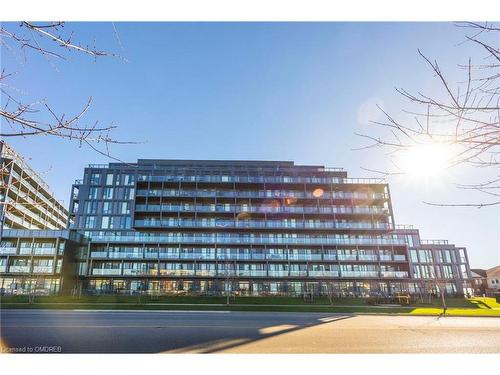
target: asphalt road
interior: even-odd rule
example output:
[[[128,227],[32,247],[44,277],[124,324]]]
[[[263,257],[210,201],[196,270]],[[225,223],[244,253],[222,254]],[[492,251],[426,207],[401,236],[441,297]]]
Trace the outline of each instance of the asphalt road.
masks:
[[[180,311],[79,311],[57,310],[0,310],[0,339],[3,352],[22,352],[41,353],[52,352],[77,353],[399,353],[500,353],[500,318],[482,318],[395,316],[377,316],[317,313],[224,312]]]

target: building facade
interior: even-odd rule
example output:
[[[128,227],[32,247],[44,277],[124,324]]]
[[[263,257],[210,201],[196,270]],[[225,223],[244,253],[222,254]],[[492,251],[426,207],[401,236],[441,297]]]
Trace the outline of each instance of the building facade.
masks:
[[[349,178],[346,171],[318,166],[304,166],[285,161],[228,161],[140,159],[135,163],[112,163],[86,167],[82,178],[72,186],[69,211],[56,201],[46,185],[11,148],[2,144],[2,223],[0,237],[0,290],[1,294],[52,293],[115,293],[188,294],[288,295],[325,294],[340,296],[390,295],[398,292],[425,293],[472,294],[467,251],[443,241],[421,241],[418,230],[410,228],[395,228],[389,186],[382,180]]]
[[[301,166],[288,162],[139,160],[133,164],[114,163],[86,168],[82,179],[73,186],[70,208],[71,228],[85,235],[91,242],[87,253],[80,256],[77,262],[77,271],[87,290],[97,292],[122,292],[147,291],[153,293],[217,293],[228,291],[239,294],[292,294],[333,292],[342,295],[368,295],[373,292],[390,293],[404,290],[409,278],[409,266],[405,241],[390,234],[394,227],[388,184],[368,179],[349,179],[345,171],[317,166]]]
[[[409,226],[397,226],[394,233],[398,238],[403,239],[408,244],[409,264],[412,279],[408,286],[408,291],[412,294],[439,294],[440,290],[445,290],[447,294],[456,295],[454,294],[474,296],[474,286],[467,253],[466,249],[462,247],[457,247],[446,240],[425,240],[420,238],[419,230]]]
[[[68,210],[55,197],[45,182],[14,149],[4,142],[0,140],[0,217],[3,229],[28,229],[32,230],[49,229],[59,230],[67,228]]]
[[[76,232],[71,232],[67,230],[22,230],[4,229],[1,240],[0,253],[0,295],[23,295],[30,294],[45,295],[63,293],[70,293],[74,290],[76,283],[73,264],[75,255],[82,247],[86,249],[87,245],[85,239]]]

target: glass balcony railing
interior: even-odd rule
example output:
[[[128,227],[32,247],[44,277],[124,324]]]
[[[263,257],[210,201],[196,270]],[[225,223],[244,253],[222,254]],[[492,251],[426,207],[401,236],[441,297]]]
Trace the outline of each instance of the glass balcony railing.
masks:
[[[7,267],[6,265],[2,265],[1,267],[0,265],[0,273],[6,273],[7,271]]]
[[[20,255],[31,255],[32,253],[32,248],[30,247],[20,247],[19,252]]]
[[[107,252],[99,252],[94,251],[92,252],[91,253],[91,258],[107,258]]]
[[[109,254],[109,258],[114,259],[141,259],[143,258],[143,254],[142,253],[138,253],[114,252],[110,252]]]
[[[43,247],[37,248],[36,246],[33,250],[33,254],[36,255],[55,255],[56,253],[56,248],[51,248]]]
[[[38,273],[45,274],[52,273],[53,271],[53,267],[51,266],[34,266],[33,269],[33,273]]]
[[[249,254],[233,254],[219,253],[216,255],[216,259],[221,260],[242,260],[261,259],[259,258],[251,258],[253,257]]]
[[[262,277],[267,276],[267,271],[263,270],[238,270],[237,273],[238,276],[255,277]]]
[[[404,255],[394,254],[394,261],[406,261],[406,256]]]
[[[0,249],[0,255],[13,255],[17,254],[17,248],[15,247],[3,247],[1,248]]]
[[[196,270],[195,274],[197,275],[195,276],[209,276],[207,277],[213,276],[211,277],[216,276],[216,270]]]
[[[295,276],[300,277],[305,276],[303,277],[307,276],[307,271],[305,270],[290,270],[290,276]]]
[[[283,253],[284,254],[266,254],[265,259],[268,260],[287,260],[287,254]]]
[[[377,255],[367,255],[361,254],[359,255],[358,256],[358,260],[361,261],[377,261]]]
[[[339,272],[337,271],[316,271],[310,270],[309,272],[309,276],[312,277],[337,277],[339,276]]]
[[[299,199],[333,199],[356,200],[384,200],[388,199],[387,194],[383,193],[340,192],[336,192],[324,191],[321,196],[314,196],[312,192],[285,190],[207,190],[187,190],[165,189],[138,189],[135,195],[145,197],[167,197],[171,198],[184,197],[193,198],[197,197],[202,198],[251,198],[274,199],[301,198]]]
[[[126,276],[157,276],[158,274],[158,270],[154,269],[149,269],[151,270],[145,269],[129,269],[125,268],[123,271],[123,275]]]
[[[93,269],[92,272],[93,275],[121,275],[121,269],[117,268],[119,269]]]
[[[147,233],[115,234],[109,234],[106,232],[89,232],[89,236],[94,241],[132,242],[157,243],[173,243],[177,244],[188,243],[215,244],[213,243],[226,244],[258,244],[281,245],[287,244],[310,245],[404,245],[405,241],[401,239],[389,237],[363,237],[359,236],[353,237],[335,237],[334,235],[322,236],[303,236],[289,233],[285,235],[269,234],[262,233],[254,234],[240,234],[210,233],[202,234],[184,233],[180,234],[175,232],[165,233],[159,234]]]
[[[323,254],[323,259],[327,261],[336,261],[337,259],[337,255],[331,254]]]
[[[9,268],[9,272],[12,273],[29,273],[31,267],[29,266],[19,266],[11,265]]]
[[[194,270],[174,270],[160,269],[160,275],[169,276],[194,276],[195,274]]]
[[[288,255],[288,259],[294,261],[304,261],[321,260],[321,255],[317,254],[309,254],[311,255],[305,254],[293,254],[293,253]]]
[[[381,261],[390,261],[392,260],[392,256],[391,255],[387,255],[387,254],[385,255],[379,255],[380,262]]]
[[[289,271],[287,270],[272,270],[268,271],[268,276],[271,277],[288,277],[289,275]]]
[[[394,278],[408,278],[408,273],[405,271],[381,271],[380,274],[381,277]]]
[[[374,277],[378,277],[379,275],[378,271],[346,271],[342,270],[341,272],[340,270],[340,276],[343,277],[368,277],[372,278]]]
[[[142,175],[138,176],[138,181],[161,182],[197,182],[220,183],[271,183],[314,184],[383,184],[386,182],[382,179],[368,178],[347,178],[335,176],[308,177],[296,176],[262,176],[208,175],[184,175],[178,174],[176,175],[163,175],[159,176],[147,175]]]
[[[254,213],[286,213],[309,214],[354,214],[377,215],[389,215],[389,209],[377,206],[366,207],[360,206],[348,206],[344,207],[332,206],[280,206],[270,205],[246,206],[230,204],[217,206],[218,205],[184,204],[148,204],[139,204],[135,206],[135,212],[220,212],[239,213],[243,212]]]
[[[357,260],[357,256],[355,255],[344,255],[340,254],[336,256],[339,261],[355,261]]]
[[[322,230],[329,229],[356,229],[365,230],[382,229],[387,230],[391,229],[391,225],[387,223],[354,222],[346,223],[334,221],[327,221],[312,223],[305,221],[295,221],[291,222],[287,221],[267,220],[214,220],[166,219],[162,220],[156,219],[141,219],[133,221],[136,227],[151,227],[174,228],[182,227],[185,228],[245,228],[268,229],[318,229]]]

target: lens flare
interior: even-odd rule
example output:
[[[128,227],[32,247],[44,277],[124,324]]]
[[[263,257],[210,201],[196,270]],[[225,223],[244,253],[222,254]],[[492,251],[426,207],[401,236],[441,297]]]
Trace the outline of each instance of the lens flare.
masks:
[[[314,193],[312,193],[314,197],[319,198],[323,196],[324,192],[325,191],[321,188],[317,188],[312,192]]]

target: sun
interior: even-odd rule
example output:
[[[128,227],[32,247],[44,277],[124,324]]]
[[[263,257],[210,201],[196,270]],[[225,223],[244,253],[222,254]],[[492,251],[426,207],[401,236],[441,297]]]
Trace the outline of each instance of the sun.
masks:
[[[453,156],[452,148],[449,144],[434,142],[433,143],[417,144],[401,152],[399,156],[398,167],[402,173],[414,179],[424,179],[429,180],[434,179],[438,179],[444,176],[448,168],[450,167]]]

